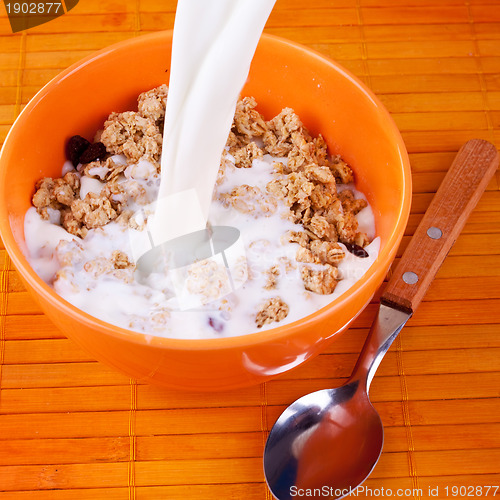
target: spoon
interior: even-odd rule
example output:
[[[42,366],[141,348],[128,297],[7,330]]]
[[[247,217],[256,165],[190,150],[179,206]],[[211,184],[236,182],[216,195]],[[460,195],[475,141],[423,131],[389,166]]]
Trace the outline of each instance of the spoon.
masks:
[[[342,498],[350,494],[368,477],[378,461],[383,447],[383,425],[377,412],[370,402],[368,394],[371,382],[380,363],[390,346],[421,301],[426,291],[498,166],[499,155],[495,147],[487,141],[474,139],[464,144],[458,153],[381,296],[379,310],[351,376],[340,388],[320,390],[302,397],[290,405],[277,420],[268,437],[264,453],[264,470],[268,487],[278,500],[320,495],[332,499]]]

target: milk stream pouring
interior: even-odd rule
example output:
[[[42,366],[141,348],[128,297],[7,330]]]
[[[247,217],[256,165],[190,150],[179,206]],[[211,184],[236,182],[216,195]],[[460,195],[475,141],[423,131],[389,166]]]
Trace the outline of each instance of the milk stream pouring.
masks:
[[[148,230],[151,244],[158,245],[181,236],[205,229],[214,187],[222,153],[228,137],[239,95],[246,80],[254,53],[267,19],[276,0],[179,0],[175,19],[169,92],[167,101],[161,163],[161,182],[154,215],[149,219]]]

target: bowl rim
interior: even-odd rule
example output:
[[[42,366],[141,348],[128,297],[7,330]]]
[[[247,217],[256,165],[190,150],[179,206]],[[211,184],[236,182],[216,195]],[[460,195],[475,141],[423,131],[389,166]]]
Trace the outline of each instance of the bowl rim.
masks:
[[[398,209],[397,220],[384,247],[373,264],[359,280],[345,292],[325,306],[309,315],[287,324],[247,334],[216,338],[180,338],[164,337],[133,331],[117,326],[94,317],[65,300],[40,278],[32,268],[15,239],[11,228],[4,196],[0,205],[0,230],[5,247],[17,270],[35,292],[77,323],[83,323],[89,328],[104,334],[144,346],[196,351],[248,347],[296,335],[310,323],[316,323],[326,316],[331,314],[331,310],[342,308],[345,303],[353,300],[363,287],[378,279],[377,274],[372,268],[382,261],[390,264],[390,256],[391,250],[402,236],[409,216],[411,201],[411,173],[408,155],[401,135],[392,117],[374,93],[359,79],[335,61],[315,50],[294,41],[264,32],[261,39],[268,43],[280,44],[291,48],[330,66],[348,80],[371,101],[386,121],[400,158],[402,168],[403,192],[402,202]],[[0,166],[11,135],[21,125],[37,102],[54,86],[83,67],[104,56],[132,45],[143,44],[149,45],[155,42],[171,38],[173,30],[165,30],[123,40],[92,53],[63,70],[39,90],[20,113],[9,130],[0,153]],[[6,186],[6,169],[0,169],[0,193],[4,193]]]

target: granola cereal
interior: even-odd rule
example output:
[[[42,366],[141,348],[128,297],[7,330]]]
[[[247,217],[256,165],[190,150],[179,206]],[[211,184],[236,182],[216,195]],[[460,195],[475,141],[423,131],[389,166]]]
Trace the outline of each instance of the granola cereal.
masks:
[[[127,163],[136,163],[143,159],[150,161],[159,168],[159,161],[161,154],[162,136],[159,128],[155,121],[151,118],[142,116],[139,112],[128,111],[121,113],[111,113],[104,125],[104,129],[100,137],[101,142],[104,144],[108,152],[112,154],[123,154],[127,159]]]
[[[339,273],[337,268],[328,264],[324,270],[316,270],[305,266],[301,268],[301,273],[305,288],[310,291],[323,295],[331,294],[335,289],[339,280]]]
[[[252,214],[253,217],[265,216],[267,217],[276,212],[277,206],[276,200],[268,194],[261,191],[258,187],[250,186],[245,184],[235,188],[229,193],[224,193],[219,196],[224,206],[231,206],[235,209],[243,213]]]
[[[275,322],[279,322],[285,318],[288,314],[289,310],[289,306],[279,297],[275,297],[266,301],[262,306],[258,313],[257,313],[255,321],[258,328],[261,328],[263,325]]]
[[[202,303],[206,304],[217,298],[230,292],[231,288],[227,271],[225,267],[211,260],[203,260],[193,264],[188,270],[188,277],[186,283],[188,291],[193,294],[200,295],[202,299]]]
[[[164,84],[160,86],[140,94],[138,98],[138,111],[143,118],[148,118],[154,121],[158,126],[162,125],[165,115],[166,100],[168,95],[168,86]]]
[[[252,166],[253,160],[258,159],[262,159],[263,155],[262,149],[257,146],[253,141],[245,146],[240,148],[234,152],[233,156],[235,161],[235,166],[241,168],[249,168]]]
[[[265,286],[263,287],[267,290],[275,289],[277,285],[278,281],[278,277],[280,276],[280,268],[277,264],[268,269],[266,272],[267,281]]]
[[[270,328],[299,319],[325,306],[351,286],[376,259],[379,244],[374,232],[373,215],[367,201],[355,188],[353,171],[343,159],[330,153],[322,135],[313,136],[292,108],[286,108],[268,121],[262,116],[253,97],[245,97],[238,102],[214,190],[209,222],[213,226],[230,226],[238,229],[245,254],[228,252],[207,259],[203,256],[177,270],[166,265],[147,276],[138,276],[130,237],[146,233],[152,211],[148,207],[157,197],[161,173],[159,169],[168,86],[163,85],[139,94],[137,111],[112,112],[92,142],[75,135],[67,145],[68,160],[59,178],[43,177],[36,183],[32,200],[33,206],[25,216],[25,233],[30,258],[38,272],[64,298],[97,317],[123,327],[161,336],[210,337],[237,335]],[[188,308],[182,307],[181,294],[198,298]],[[187,207],[179,207],[179,218]]]

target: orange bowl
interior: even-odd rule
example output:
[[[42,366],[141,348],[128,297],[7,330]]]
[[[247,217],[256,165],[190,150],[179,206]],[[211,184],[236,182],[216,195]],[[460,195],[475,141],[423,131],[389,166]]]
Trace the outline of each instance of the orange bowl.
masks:
[[[110,112],[135,109],[137,94],[167,81],[172,32],[160,32],[118,43],[84,59],[64,71],[49,83],[31,100],[11,128],[0,155],[0,231],[6,248],[25,285],[54,324],[96,358],[139,380],[177,388],[205,390],[222,390],[260,383],[299,365],[320,352],[362,311],[384,279],[402,237],[409,213],[411,197],[411,181],[408,157],[401,137],[389,114],[375,96],[359,81],[339,65],[316,52],[290,41],[267,35],[262,36],[242,95],[253,95],[259,104],[259,109],[268,120],[284,107],[293,107],[312,133],[324,135],[332,153],[341,155],[354,169],[357,188],[366,194],[375,214],[377,235],[382,239],[378,260],[352,288],[322,309],[298,321],[269,330],[235,337],[198,340],[151,337],[114,326],[92,317],[59,297],[33,270],[25,257],[24,216],[31,203],[35,182],[42,176],[59,177],[64,159],[64,145],[69,137],[76,134],[91,137],[100,128]]]

